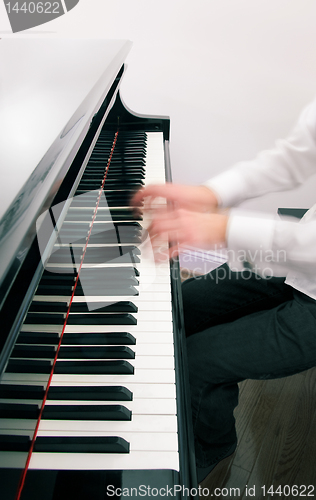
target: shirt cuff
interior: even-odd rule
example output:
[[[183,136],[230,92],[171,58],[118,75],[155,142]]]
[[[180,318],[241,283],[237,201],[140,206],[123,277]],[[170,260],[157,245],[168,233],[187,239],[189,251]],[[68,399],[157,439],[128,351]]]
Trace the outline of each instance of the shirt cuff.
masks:
[[[228,263],[232,271],[241,271],[246,268],[250,268],[255,272],[263,276],[271,274],[271,264],[274,260],[273,249],[272,251],[274,233],[276,224],[276,219],[272,216],[265,215],[265,217],[253,216],[250,213],[242,214],[232,211],[229,217],[226,236],[228,249]]]
[[[229,170],[217,176],[210,179],[202,184],[204,185],[212,190],[216,195],[218,199],[219,206],[224,207],[230,207],[235,205],[239,203],[244,200],[245,196],[245,187],[240,174],[231,170]]]

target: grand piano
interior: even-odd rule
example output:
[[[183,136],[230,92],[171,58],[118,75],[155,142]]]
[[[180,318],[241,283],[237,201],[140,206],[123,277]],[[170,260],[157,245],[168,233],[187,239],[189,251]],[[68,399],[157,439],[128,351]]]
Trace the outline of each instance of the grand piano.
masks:
[[[195,464],[191,429],[178,263],[166,258],[166,241],[159,240],[160,262],[155,262],[143,214],[131,211],[128,200],[134,191],[147,183],[171,181],[169,154],[169,118],[141,116],[129,111],[122,102],[119,89],[124,72],[124,62],[131,46],[128,41],[20,39],[0,39],[0,66],[7,69],[0,74],[1,195],[0,219],[0,484],[2,500],[100,500],[110,496],[196,496]]]

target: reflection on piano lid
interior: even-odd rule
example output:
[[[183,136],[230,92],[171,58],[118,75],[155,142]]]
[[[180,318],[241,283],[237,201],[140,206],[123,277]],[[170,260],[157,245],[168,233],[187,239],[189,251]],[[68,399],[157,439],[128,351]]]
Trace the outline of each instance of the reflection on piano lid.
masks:
[[[33,155],[33,170],[0,220],[0,249],[3,256],[0,274],[2,336],[0,340],[0,468],[1,496],[5,500],[103,499],[116,488],[137,488],[146,485],[148,496],[163,496],[165,489],[179,485],[191,489],[196,486],[193,446],[190,424],[181,305],[181,295],[178,265],[165,256],[157,267],[155,263],[150,243],[144,236],[142,213],[135,217],[129,206],[130,195],[145,183],[170,181],[169,143],[169,119],[162,117],[145,117],[130,112],[122,103],[118,91],[124,69],[122,65],[130,46],[130,42],[44,40],[27,43],[19,54],[17,39],[0,43],[0,58],[7,63],[14,54],[31,61],[36,79],[41,76],[33,96],[35,110],[46,106],[50,114],[27,131],[33,146],[39,142],[42,150]],[[73,85],[69,93],[76,94],[71,106],[59,105],[54,95],[68,86],[64,71],[69,63],[78,81],[85,80],[79,90]],[[48,142],[33,135],[51,121],[58,124]],[[48,93],[41,86],[51,79],[53,65],[59,75]],[[20,153],[13,155],[13,169],[30,164],[24,153],[25,162],[21,163]],[[27,107],[25,103],[19,124],[24,123]],[[159,244],[162,254],[168,242],[161,240]],[[16,81],[15,94],[19,99],[22,94]],[[14,138],[10,147],[18,148],[19,138]],[[45,57],[40,73],[36,65],[43,61]],[[91,74],[86,76],[86,60]],[[173,490],[177,497],[183,492]],[[194,488],[189,496],[196,496]],[[78,71],[78,58],[82,66]]]

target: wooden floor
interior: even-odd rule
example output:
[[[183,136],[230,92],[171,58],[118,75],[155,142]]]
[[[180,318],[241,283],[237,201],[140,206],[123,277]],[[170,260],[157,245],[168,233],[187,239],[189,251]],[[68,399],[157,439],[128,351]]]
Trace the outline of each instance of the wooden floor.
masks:
[[[240,401],[235,413],[239,444],[234,455],[220,463],[204,481],[200,486],[206,489],[203,498],[275,499],[286,498],[316,498],[316,368],[284,379],[264,381],[256,381],[248,380],[240,384]],[[281,485],[280,494],[269,495],[268,489],[272,484],[275,490]],[[301,495],[296,495],[294,490],[290,491],[286,486],[298,485]],[[220,497],[216,488],[224,488]],[[304,491],[304,485],[309,487]]]

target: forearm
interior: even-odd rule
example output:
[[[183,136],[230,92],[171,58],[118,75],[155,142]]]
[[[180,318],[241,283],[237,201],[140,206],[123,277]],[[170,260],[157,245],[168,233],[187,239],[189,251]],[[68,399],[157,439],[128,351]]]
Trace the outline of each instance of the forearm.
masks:
[[[311,275],[316,275],[316,220],[300,223],[295,220],[281,220],[277,217],[261,216],[253,216],[253,214],[240,214],[233,211],[229,218],[227,230],[228,262],[232,270],[241,271],[246,267],[250,267],[255,272],[265,277],[270,276],[285,276],[290,272],[295,272],[309,279]]]

